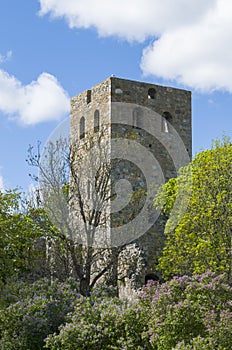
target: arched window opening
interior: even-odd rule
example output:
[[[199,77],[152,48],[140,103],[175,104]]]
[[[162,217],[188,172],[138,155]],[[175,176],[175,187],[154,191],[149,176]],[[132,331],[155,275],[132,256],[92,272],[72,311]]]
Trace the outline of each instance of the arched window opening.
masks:
[[[132,118],[133,128],[141,128],[142,126],[142,121],[143,113],[141,108],[138,107],[133,110]]]
[[[172,115],[168,112],[164,112],[162,116],[162,131],[166,133],[170,132],[169,131],[169,123],[170,123],[172,119]]]
[[[83,139],[85,136],[85,118],[82,116],[80,120],[80,139]]]
[[[100,123],[100,115],[99,110],[95,110],[94,115],[94,132],[98,132],[99,131]]]
[[[154,88],[150,88],[148,91],[148,99],[155,99],[156,95],[156,90]]]
[[[88,105],[91,101],[91,90],[87,90],[87,103]]]

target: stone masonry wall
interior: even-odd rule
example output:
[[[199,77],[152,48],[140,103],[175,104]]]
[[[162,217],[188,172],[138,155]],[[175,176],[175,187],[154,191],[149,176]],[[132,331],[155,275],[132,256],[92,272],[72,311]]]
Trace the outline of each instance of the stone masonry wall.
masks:
[[[78,143],[85,143],[89,133],[93,132],[94,111],[99,110],[100,114],[100,128],[104,125],[111,125],[109,133],[107,137],[132,139],[142,145],[154,155],[158,162],[163,172],[165,181],[172,177],[177,176],[177,172],[173,163],[173,159],[169,152],[159,140],[153,136],[155,130],[158,129],[166,140],[170,148],[175,147],[171,142],[170,134],[172,131],[165,123],[165,119],[170,123],[182,140],[191,159],[192,152],[191,98],[191,92],[184,90],[112,77],[71,99],[71,144]],[[119,274],[124,277],[124,282],[132,288],[138,288],[145,283],[146,275],[159,274],[155,269],[155,265],[160,255],[164,241],[164,229],[165,221],[162,215],[156,222],[147,232],[137,239],[130,242],[134,256],[136,249],[139,257],[139,266],[123,266],[122,260],[119,264],[120,268]],[[136,166],[126,161],[116,163],[112,176],[112,192],[114,184],[119,180],[125,177],[133,183],[136,190],[139,186],[146,192],[146,184],[143,175]],[[126,220],[130,220],[133,210],[135,215],[142,208],[134,208],[132,201],[123,210],[111,216],[111,226],[117,225]],[[143,122],[147,115],[146,110],[157,112],[156,120],[154,124],[150,126],[151,133],[143,129]],[[120,122],[120,104],[126,104],[131,111],[128,116],[130,120],[129,125],[122,125]],[[80,132],[79,125],[81,116],[84,116],[86,121],[86,138],[79,140]],[[133,111],[137,108],[141,117],[140,125],[133,125]],[[119,115],[115,112],[114,105],[118,103],[119,109]],[[143,203],[141,198],[140,206]],[[133,179],[133,173],[136,177]],[[121,255],[123,261],[123,253]]]

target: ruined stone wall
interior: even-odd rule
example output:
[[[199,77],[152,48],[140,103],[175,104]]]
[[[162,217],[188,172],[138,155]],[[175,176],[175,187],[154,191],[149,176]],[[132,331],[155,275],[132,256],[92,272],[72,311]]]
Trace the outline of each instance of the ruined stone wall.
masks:
[[[79,131],[80,118],[84,115],[86,122],[86,129],[87,133],[93,132],[94,126],[94,112],[99,109],[100,117],[100,124],[103,125],[110,123],[110,111],[111,89],[110,79],[108,79],[103,82],[97,85],[90,90],[87,90],[79,94],[71,99],[71,116],[70,131],[71,143],[79,142],[80,130]]]
[[[181,138],[190,158],[192,153],[191,100],[191,93],[188,91],[167,87],[115,78],[111,78],[112,85],[111,92],[111,96],[112,104],[116,103],[120,104],[127,103],[126,111],[129,125],[122,125],[121,121],[126,119],[125,114],[121,117],[122,112],[116,107],[112,114],[111,119],[114,123],[112,126],[112,137],[118,137],[132,139],[145,147],[148,151],[152,153],[157,160],[163,173],[165,181],[171,178],[177,176],[177,168],[170,153],[170,149],[177,153],[183,151],[178,149],[176,145],[172,143],[173,138],[177,137],[176,134]],[[135,288],[144,284],[146,275],[160,274],[154,269],[163,248],[165,219],[161,216],[159,218],[149,230],[133,241],[131,245],[133,252],[137,246],[137,249],[142,251],[144,265],[140,264],[140,275],[137,271],[131,272],[125,278],[133,284]],[[122,161],[114,173],[115,182],[123,176],[130,180],[135,170],[135,166],[129,162]],[[132,202],[119,213],[113,215],[112,222],[119,222],[126,218],[131,221],[131,214],[134,210],[136,216],[140,209],[142,201],[140,198],[137,208],[137,213]],[[147,190],[143,175],[138,168],[135,181],[140,184],[140,188]],[[137,109],[140,116],[139,125],[133,125],[133,113]],[[158,113],[153,116],[149,110]],[[154,168],[154,173],[161,170]],[[164,124],[167,118],[168,124]],[[121,109],[125,108],[121,105]]]
[[[76,172],[79,176],[78,180],[82,189],[82,196],[84,203],[84,210],[87,217],[91,215],[92,208],[95,204],[93,198],[93,190],[95,186],[94,178],[98,170],[107,157],[108,147],[110,135],[110,102],[111,90],[110,79],[108,79],[89,90],[87,90],[71,99],[71,114],[70,133],[71,151],[72,149],[71,159],[75,159],[75,164]],[[71,175],[71,187],[74,194],[74,200],[72,213],[74,214],[74,221],[80,221],[75,223],[76,228],[72,239],[77,239],[78,243],[82,243],[84,247],[88,242],[87,236],[91,229],[86,232],[86,226],[83,221],[78,205],[77,201],[75,201],[75,186],[74,179]],[[104,229],[97,228],[99,240],[103,239],[100,235]],[[98,123],[96,128],[95,119],[96,112],[98,119]],[[82,118],[84,121],[84,136],[83,131]]]
[[[179,89],[140,82],[115,78],[111,78],[111,102],[122,102],[136,104],[150,109],[156,112],[162,116],[165,112],[169,112],[172,118],[170,122],[178,133],[182,139],[190,156],[192,155],[192,136],[191,113],[191,92],[186,90]],[[149,89],[154,89],[155,91],[154,98],[149,98]],[[156,127],[162,129],[162,124],[160,120],[160,125],[156,125]]]
[[[172,141],[179,136],[190,158],[192,153],[191,92],[184,90],[112,77],[71,99],[71,144],[78,144],[82,147],[94,130],[94,112],[99,109],[100,129],[105,125],[111,125],[105,138],[127,139],[129,143],[133,141],[141,145],[153,155],[160,167],[153,166],[154,175],[158,177],[161,168],[165,181],[177,175],[177,168],[173,154],[182,152],[183,148],[178,149],[178,144]],[[164,241],[164,230],[165,220],[161,215],[148,231],[135,239],[128,239],[126,252],[120,254],[119,266],[121,279],[132,288],[137,288],[144,284],[146,276],[156,273],[155,266],[162,250]],[[113,165],[111,181],[111,191],[114,192],[114,184],[125,177],[131,184],[134,191],[141,189],[144,194],[147,190],[146,181],[140,168],[131,162],[125,159],[116,161]],[[121,210],[110,216],[110,226],[112,227],[129,222],[139,213],[144,202],[141,195],[136,205],[132,200]],[[132,265],[127,262],[123,264],[130,248],[133,256],[139,255],[138,267],[135,260]],[[85,117],[86,125],[86,137],[80,140],[80,117]],[[136,115],[138,119],[134,125]],[[129,123],[124,123],[126,118]]]

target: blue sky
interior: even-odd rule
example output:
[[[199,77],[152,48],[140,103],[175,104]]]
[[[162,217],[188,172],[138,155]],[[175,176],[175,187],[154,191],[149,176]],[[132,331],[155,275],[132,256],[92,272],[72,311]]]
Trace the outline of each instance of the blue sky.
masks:
[[[37,139],[44,143],[54,129],[69,113],[69,98],[107,78],[112,74],[124,78],[183,88],[192,90],[193,127],[193,154],[210,147],[212,139],[220,138],[224,131],[232,137],[232,45],[232,4],[230,0],[123,0],[32,0],[28,1],[2,0],[0,4],[0,187],[11,188],[18,186],[25,188],[31,183],[28,175],[31,171],[25,160],[29,144],[36,145]]]

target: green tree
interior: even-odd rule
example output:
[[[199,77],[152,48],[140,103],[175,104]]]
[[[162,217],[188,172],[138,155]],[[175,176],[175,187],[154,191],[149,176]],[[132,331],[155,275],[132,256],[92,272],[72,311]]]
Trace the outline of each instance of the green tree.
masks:
[[[163,186],[155,201],[155,206],[161,208],[168,219],[165,230],[166,240],[166,244],[159,262],[159,267],[163,272],[165,278],[176,275],[199,273],[209,270],[219,273],[223,272],[227,274],[228,279],[231,283],[232,277],[232,161],[232,144],[228,139],[224,138],[222,142],[218,141],[214,142],[212,149],[204,151],[198,154],[189,166],[185,167],[180,170],[180,175],[177,179],[172,179]]]
[[[11,190],[4,192],[0,192],[0,274],[1,282],[5,283],[9,277],[13,276],[17,277],[31,271],[34,267],[36,262],[36,258],[38,258],[39,250],[36,246],[37,239],[43,235],[43,231],[36,222],[31,214],[24,211],[22,204],[22,194],[15,190]]]

